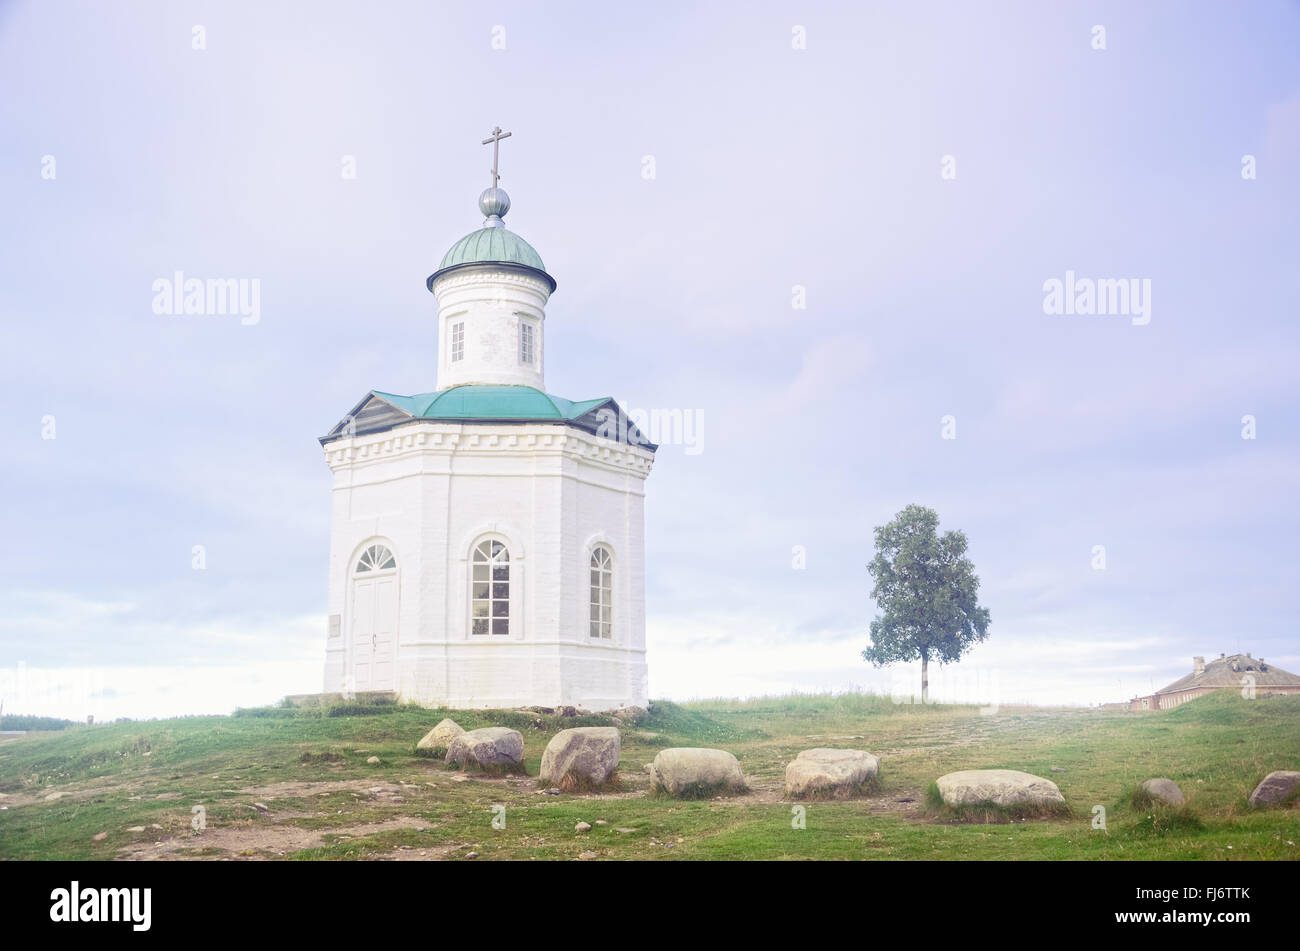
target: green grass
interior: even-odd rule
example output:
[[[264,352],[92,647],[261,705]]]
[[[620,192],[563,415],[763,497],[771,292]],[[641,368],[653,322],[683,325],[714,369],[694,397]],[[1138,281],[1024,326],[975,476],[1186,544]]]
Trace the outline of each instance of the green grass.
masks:
[[[544,795],[535,780],[546,741],[567,726],[615,724],[600,716],[564,718],[521,711],[446,711],[396,704],[367,704],[364,713],[329,715],[331,708],[260,708],[235,715],[69,727],[0,741],[0,858],[115,859],[139,850],[142,857],[330,859],[397,858],[570,859],[585,855],[603,859],[1295,859],[1300,853],[1300,804],[1253,810],[1246,798],[1269,770],[1300,768],[1300,697],[1261,697],[1251,702],[1229,693],[1190,702],[1166,713],[1005,707],[990,717],[969,706],[899,704],[871,695],[809,696],[655,704],[637,724],[622,727],[621,783],[611,792]],[[1015,768],[1056,781],[1070,806],[1066,818],[941,815],[926,802],[931,783],[944,772],[981,768]],[[715,746],[735,753],[750,785],[749,794],[692,800],[654,797],[643,768],[665,746]],[[783,797],[783,768],[800,750],[820,746],[864,749],[881,757],[880,783],[861,798],[792,802]],[[463,772],[414,753],[414,743],[446,715],[467,729],[497,725],[521,730],[526,776]],[[1189,798],[1181,811],[1139,803],[1131,795],[1142,779],[1171,777]],[[196,805],[205,810],[205,829],[191,828]],[[589,833],[574,833],[579,820],[593,824]],[[1106,827],[1093,827],[1102,808]]]

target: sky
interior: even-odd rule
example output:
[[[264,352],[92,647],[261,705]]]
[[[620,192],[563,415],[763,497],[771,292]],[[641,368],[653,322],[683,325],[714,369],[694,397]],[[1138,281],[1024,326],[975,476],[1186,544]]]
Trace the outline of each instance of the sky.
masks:
[[[696,426],[689,439],[665,434],[646,488],[647,639],[651,697],[680,699],[841,690],[916,691],[920,665],[875,668],[860,659],[871,621],[872,530],[911,502],[935,508],[943,528],[964,530],[992,620],[988,640],[930,678],[938,700],[1095,704],[1147,693],[1191,671],[1192,657],[1248,651],[1300,673],[1294,606],[1299,462],[1296,303],[1300,256],[1300,7],[1292,3],[725,3],[599,4],[3,2],[0,6],[0,525],[0,698],[5,711],[103,719],[217,713],[321,689],[325,645],[330,476],[317,440],[367,392],[425,393],[436,386],[434,301],[423,284],[448,246],[481,224],[475,198],[489,182],[491,128],[502,126],[501,183],[513,200],[507,224],[538,250],[559,286],[547,309],[547,391],[578,400],[613,395],[633,410],[680,412]],[[156,314],[154,282],[175,275],[259,282],[258,318]],[[1051,281],[1136,281],[1127,314],[1049,313]]]

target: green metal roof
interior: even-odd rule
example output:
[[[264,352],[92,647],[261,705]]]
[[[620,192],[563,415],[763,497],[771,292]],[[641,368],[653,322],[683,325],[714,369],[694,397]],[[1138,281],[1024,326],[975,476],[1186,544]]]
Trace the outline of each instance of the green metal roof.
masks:
[[[373,391],[379,397],[416,417],[431,419],[575,420],[612,399],[608,397],[576,402],[552,395],[530,386],[508,385],[464,384],[433,393],[404,396]]]
[[[539,253],[522,238],[505,228],[499,226],[482,228],[467,235],[455,243],[443,257],[438,270],[460,265],[476,263],[509,263],[521,265],[545,272],[545,267]]]

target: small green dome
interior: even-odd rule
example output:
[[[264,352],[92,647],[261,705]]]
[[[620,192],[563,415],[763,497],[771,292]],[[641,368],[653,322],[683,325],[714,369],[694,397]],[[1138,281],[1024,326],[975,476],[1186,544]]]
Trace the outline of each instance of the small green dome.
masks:
[[[545,267],[539,253],[522,238],[502,226],[482,228],[467,235],[455,243],[442,258],[438,270],[460,265],[479,263],[508,263],[521,265],[545,272]]]
[[[479,209],[486,217],[483,227],[461,238],[444,255],[438,268],[426,281],[426,286],[432,292],[434,280],[447,270],[480,264],[507,264],[536,271],[549,282],[551,293],[555,290],[556,282],[547,272],[540,256],[535,249],[519,236],[505,228],[502,218],[510,209],[510,198],[503,189],[492,187],[484,191],[479,197]]]

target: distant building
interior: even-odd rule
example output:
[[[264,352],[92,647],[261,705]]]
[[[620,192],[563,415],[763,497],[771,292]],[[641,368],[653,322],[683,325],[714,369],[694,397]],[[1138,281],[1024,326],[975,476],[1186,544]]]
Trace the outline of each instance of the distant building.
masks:
[[[1221,656],[1207,664],[1202,656],[1193,657],[1194,666],[1191,673],[1148,696],[1135,697],[1127,704],[1130,710],[1171,709],[1186,701],[1218,690],[1233,689],[1244,692],[1253,689],[1255,695],[1300,694],[1300,677],[1269,664],[1262,658],[1255,659],[1248,653]]]

